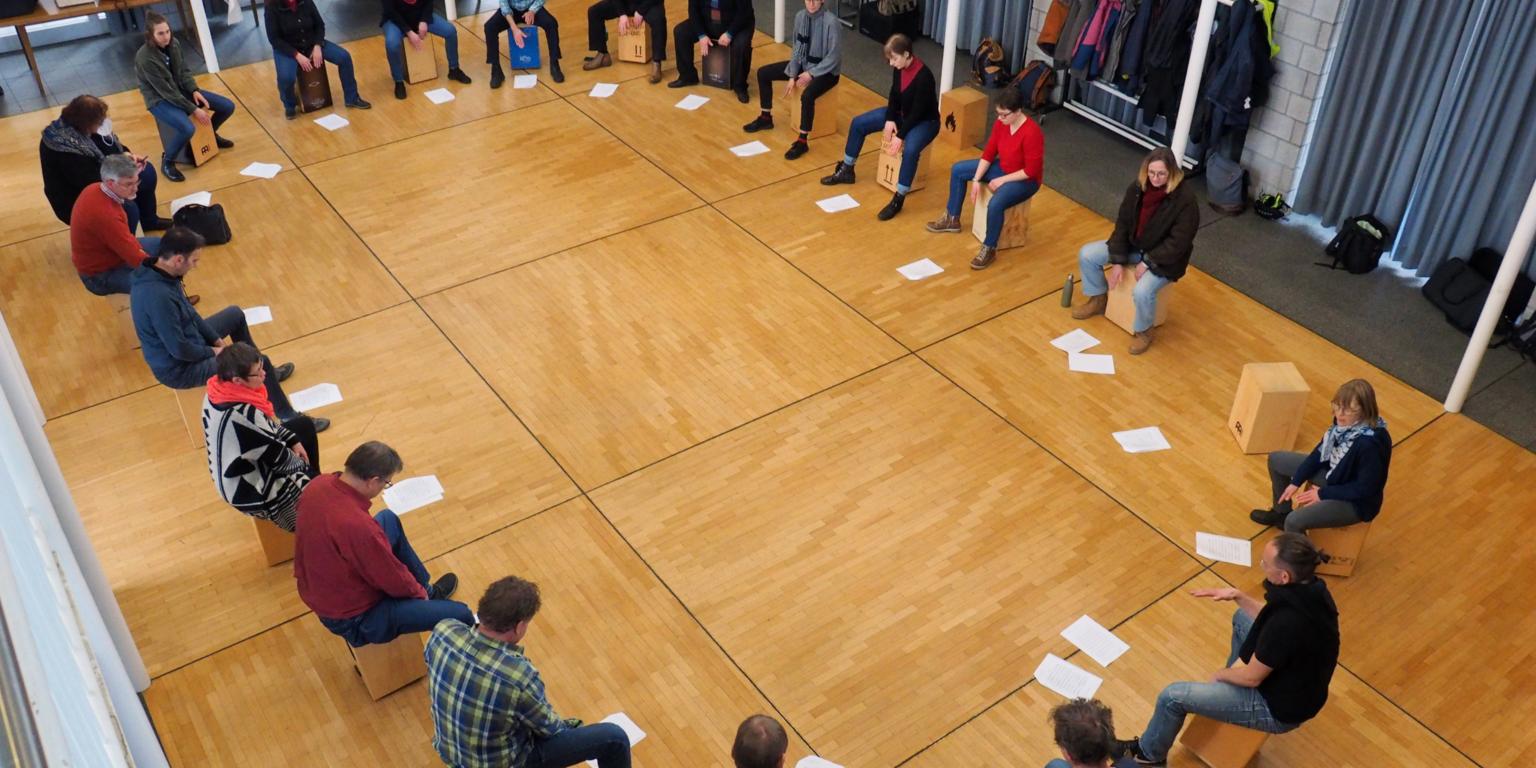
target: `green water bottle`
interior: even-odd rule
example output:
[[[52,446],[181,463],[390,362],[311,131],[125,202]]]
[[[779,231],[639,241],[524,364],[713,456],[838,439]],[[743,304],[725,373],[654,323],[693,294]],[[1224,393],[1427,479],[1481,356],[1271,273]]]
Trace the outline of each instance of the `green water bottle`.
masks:
[[[1061,307],[1070,307],[1072,304],[1074,279],[1070,272],[1066,277],[1061,293]]]

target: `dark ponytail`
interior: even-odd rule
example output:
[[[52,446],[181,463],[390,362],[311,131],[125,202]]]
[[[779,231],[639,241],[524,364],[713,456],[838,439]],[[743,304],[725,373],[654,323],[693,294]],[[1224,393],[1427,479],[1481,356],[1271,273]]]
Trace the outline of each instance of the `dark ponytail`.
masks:
[[[1279,534],[1274,540],[1279,565],[1292,575],[1294,582],[1308,582],[1314,578],[1317,565],[1328,563],[1332,559],[1328,554],[1320,549],[1308,538],[1304,534],[1287,532]]]

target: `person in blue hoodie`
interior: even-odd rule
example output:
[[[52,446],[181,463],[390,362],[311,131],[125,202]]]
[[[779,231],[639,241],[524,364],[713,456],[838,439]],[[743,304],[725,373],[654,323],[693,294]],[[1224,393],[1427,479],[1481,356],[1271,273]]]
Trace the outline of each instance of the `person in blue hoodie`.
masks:
[[[197,265],[205,239],[186,227],[172,226],[162,237],[158,254],[147,258],[131,275],[131,313],[144,358],[155,377],[161,384],[174,389],[203,388],[217,370],[216,357],[219,351],[237,341],[255,346],[243,309],[231,305],[205,319],[194,310],[185,293],[182,280]],[[278,421],[289,421],[299,416],[279,385],[293,373],[294,363],[287,363],[276,367],[262,354],[266,391]],[[323,431],[330,423],[327,419],[315,418],[315,432]]]
[[[1271,453],[1268,458],[1273,504],[1270,509],[1255,509],[1249,514],[1252,521],[1298,533],[1317,528],[1341,527],[1373,520],[1381,509],[1393,445],[1384,420],[1380,417],[1373,387],[1363,379],[1353,379],[1340,386],[1332,401],[1334,423],[1309,455],[1286,451]],[[1306,490],[1300,488],[1305,482],[1312,484]]]

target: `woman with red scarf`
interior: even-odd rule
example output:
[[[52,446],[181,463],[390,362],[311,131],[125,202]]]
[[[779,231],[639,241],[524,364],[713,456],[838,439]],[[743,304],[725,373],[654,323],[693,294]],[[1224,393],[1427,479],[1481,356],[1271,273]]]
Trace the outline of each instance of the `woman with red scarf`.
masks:
[[[303,413],[279,424],[265,390],[265,369],[260,352],[249,344],[238,342],[226,346],[216,357],[216,375],[209,378],[202,414],[210,472],[222,498],[241,513],[268,520],[289,533],[295,529],[297,503],[301,492],[319,472],[318,430],[325,428]]]

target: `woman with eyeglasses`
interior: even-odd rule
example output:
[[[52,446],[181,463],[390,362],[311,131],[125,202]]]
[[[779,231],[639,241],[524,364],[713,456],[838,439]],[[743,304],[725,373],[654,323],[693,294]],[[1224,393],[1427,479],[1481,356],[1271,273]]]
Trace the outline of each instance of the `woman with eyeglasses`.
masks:
[[[1144,157],[1136,179],[1126,191],[1109,240],[1086,243],[1079,252],[1079,268],[1086,302],[1072,311],[1072,318],[1082,320],[1105,312],[1109,290],[1117,287],[1127,268],[1135,268],[1133,339],[1128,352],[1133,355],[1143,354],[1152,344],[1157,295],[1166,285],[1180,279],[1187,270],[1200,222],[1198,203],[1193,192],[1182,184],[1184,173],[1171,150],[1160,146]],[[1110,266],[1106,280],[1104,266]]]
[[[1373,520],[1381,509],[1393,444],[1384,421],[1379,414],[1373,386],[1361,378],[1343,383],[1332,400],[1333,424],[1310,454],[1285,451],[1272,452],[1268,458],[1274,504],[1270,509],[1254,509],[1249,516],[1257,523],[1284,528],[1288,532],[1301,533],[1314,528],[1342,527]],[[1307,490],[1301,490],[1302,483],[1311,483]]]
[[[289,533],[295,530],[297,505],[301,492],[319,472],[318,433],[330,422],[300,414],[279,423],[265,389],[266,372],[260,352],[250,344],[235,342],[224,347],[216,357],[216,374],[208,380],[202,415],[210,473],[223,500],[248,516],[267,519]]]

